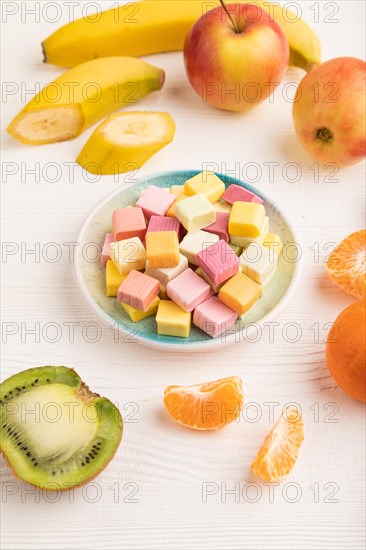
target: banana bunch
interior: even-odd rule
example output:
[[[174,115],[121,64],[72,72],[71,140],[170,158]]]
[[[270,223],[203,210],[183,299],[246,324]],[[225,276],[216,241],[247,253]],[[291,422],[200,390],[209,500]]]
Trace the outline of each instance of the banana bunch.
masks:
[[[220,5],[218,0],[208,2],[201,0],[144,0],[123,5],[102,13],[97,21],[92,23],[86,19],[79,19],[64,26],[55,32],[43,42],[44,61],[59,66],[71,67],[95,58],[116,55],[139,57],[162,52],[178,51],[183,49],[185,38],[192,25],[206,12]],[[321,62],[321,48],[319,38],[306,23],[285,7],[260,0],[254,0],[249,3],[255,4],[271,15],[281,28],[287,38],[290,48],[290,65],[305,69]],[[243,4],[249,0],[236,0]]]

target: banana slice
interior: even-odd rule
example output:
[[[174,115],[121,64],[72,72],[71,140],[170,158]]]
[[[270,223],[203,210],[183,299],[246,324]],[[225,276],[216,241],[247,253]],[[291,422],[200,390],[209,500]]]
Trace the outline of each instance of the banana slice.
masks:
[[[173,140],[175,132],[175,124],[170,114],[161,112],[129,112],[111,115],[97,127],[83,148],[76,160],[86,170],[91,173],[101,175],[109,175],[126,172],[141,168],[145,162],[157,152]]]

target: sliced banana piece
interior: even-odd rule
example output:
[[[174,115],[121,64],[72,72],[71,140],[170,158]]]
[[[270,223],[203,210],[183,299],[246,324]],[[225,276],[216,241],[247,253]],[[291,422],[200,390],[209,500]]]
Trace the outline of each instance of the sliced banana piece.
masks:
[[[82,111],[78,105],[68,105],[70,106],[52,107],[26,111],[14,121],[12,126],[9,132],[21,142],[28,144],[43,144],[52,143],[58,141],[66,141],[75,137],[81,132],[84,120]]]
[[[142,60],[129,57],[107,57],[86,62],[65,72],[55,80],[46,85],[19,113],[10,124],[7,130],[16,139],[22,143],[38,145],[73,139],[86,129],[111,113],[144,97],[150,93],[161,89],[164,83],[165,74],[163,70],[149,64]]]
[[[76,160],[86,170],[91,173],[101,175],[111,175],[141,168],[149,158],[173,140],[175,132],[175,124],[170,114],[161,112],[129,112],[111,115],[97,127],[83,148]]]

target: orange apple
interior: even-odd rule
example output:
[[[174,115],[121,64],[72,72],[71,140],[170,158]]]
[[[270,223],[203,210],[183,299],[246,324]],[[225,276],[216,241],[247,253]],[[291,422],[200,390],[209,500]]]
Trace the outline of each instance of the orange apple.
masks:
[[[281,80],[287,68],[289,59],[289,47],[285,36],[275,21],[257,5],[236,3],[214,9],[204,15],[194,24],[185,41],[184,54],[186,71],[191,84],[202,100],[218,108],[234,111],[243,111],[256,105],[268,97]]]
[[[366,63],[360,59],[345,57],[331,60],[315,67],[301,81],[294,99],[293,110],[293,117],[295,129],[300,142],[307,152],[315,159],[321,163],[334,163],[341,167],[357,163],[366,156]]]

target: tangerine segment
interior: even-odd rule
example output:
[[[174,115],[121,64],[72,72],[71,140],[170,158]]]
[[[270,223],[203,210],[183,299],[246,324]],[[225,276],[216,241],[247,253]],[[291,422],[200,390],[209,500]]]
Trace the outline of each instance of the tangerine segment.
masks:
[[[341,242],[334,252],[331,253],[326,264],[326,271],[331,280],[346,292],[359,299],[365,298],[366,292],[366,230],[362,230],[353,233]]]
[[[258,477],[266,481],[278,481],[289,473],[292,469],[296,461],[304,437],[303,432],[303,421],[300,412],[295,407],[289,406],[281,416],[265,439],[254,461],[250,467],[251,472]]]
[[[211,382],[189,386],[170,386],[165,389],[164,396],[164,403],[167,410],[171,417],[181,424],[188,427],[199,430],[212,430],[220,428],[233,421],[239,416],[243,403],[244,395],[243,397],[242,380],[236,376],[230,377]]]

